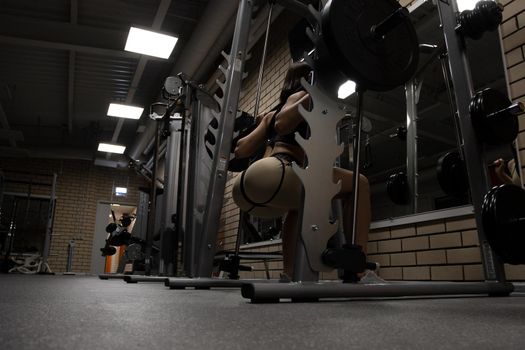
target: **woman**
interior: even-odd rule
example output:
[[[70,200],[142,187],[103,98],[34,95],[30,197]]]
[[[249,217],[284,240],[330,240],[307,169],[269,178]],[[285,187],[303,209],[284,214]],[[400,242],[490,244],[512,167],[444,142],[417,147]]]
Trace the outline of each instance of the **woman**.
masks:
[[[254,163],[236,179],[233,191],[234,201],[244,210],[255,216],[276,217],[285,214],[282,237],[284,274],[292,277],[297,237],[298,218],[301,196],[301,182],[290,166],[292,161],[303,167],[306,162],[305,153],[295,140],[295,132],[306,138],[308,131],[308,125],[299,112],[299,105],[309,110],[311,102],[309,95],[301,85],[301,78],[307,79],[312,69],[305,63],[292,63],[286,75],[279,102],[276,108],[262,116],[258,127],[251,133],[237,142],[235,152],[236,158],[247,157],[256,151],[263,142],[270,140],[264,158]],[[359,175],[359,192],[358,219],[356,237],[356,244],[361,246],[366,255],[369,227],[371,218],[369,185],[365,176]],[[352,221],[352,183],[353,175],[351,171],[335,167],[333,174],[334,183],[341,180],[342,186],[337,198],[344,199],[344,212],[343,227],[349,241]]]

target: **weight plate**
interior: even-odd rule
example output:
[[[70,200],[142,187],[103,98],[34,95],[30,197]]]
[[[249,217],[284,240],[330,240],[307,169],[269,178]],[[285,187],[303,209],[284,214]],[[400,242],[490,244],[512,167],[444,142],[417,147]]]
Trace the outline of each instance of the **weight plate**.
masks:
[[[519,187],[512,185],[502,185],[493,188],[487,194],[484,199],[482,210],[483,227],[488,241],[497,254],[501,257],[504,262],[512,264],[524,264],[525,262],[525,190]]]
[[[474,129],[479,140],[491,145],[499,145],[512,142],[517,136],[519,128],[517,117],[507,112],[503,112],[492,115],[492,114],[503,110],[511,105],[511,101],[502,93],[491,88],[487,88],[475,94],[469,107],[471,116],[471,122]]]
[[[464,162],[461,158],[459,152],[455,151],[447,153],[439,158],[436,169],[438,182],[443,191],[448,195],[457,196],[462,196],[468,191],[468,180]]]
[[[363,88],[378,91],[386,91],[402,85],[410,79],[417,68],[419,56],[418,41],[415,30],[408,16],[392,29],[382,38],[375,38],[371,32],[372,26],[377,25],[401,7],[395,0],[330,0],[322,10],[322,34],[331,57],[340,71]]]
[[[407,205],[410,201],[410,193],[407,176],[404,172],[398,172],[390,175],[387,181],[387,193],[390,199],[395,203],[401,205]]]
[[[144,256],[142,252],[142,248],[140,244],[134,243],[127,246],[125,253],[128,260],[141,260],[145,257]]]
[[[288,39],[290,55],[293,61],[296,62],[304,58],[305,54],[309,52],[314,49],[314,45],[311,41],[306,34],[307,28],[312,28],[311,24],[305,19],[301,19],[288,33]]]
[[[511,185],[502,185],[497,188],[493,195],[493,217],[495,220],[494,224],[498,229],[500,235],[503,235],[502,255],[506,256],[506,262],[513,264],[525,264],[525,190],[517,186]]]

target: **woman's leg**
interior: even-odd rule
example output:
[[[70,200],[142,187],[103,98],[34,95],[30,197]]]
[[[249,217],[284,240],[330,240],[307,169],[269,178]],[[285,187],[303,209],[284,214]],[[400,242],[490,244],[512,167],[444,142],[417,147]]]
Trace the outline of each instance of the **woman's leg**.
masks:
[[[297,233],[298,221],[298,213],[295,209],[287,213],[284,219],[282,229],[283,262],[283,272],[291,278],[293,278],[294,268],[295,253],[297,242],[298,237]]]
[[[357,223],[355,235],[355,243],[361,246],[366,255],[368,236],[371,217],[370,190],[369,184],[367,178],[360,174],[358,187],[359,191],[357,206]],[[339,168],[334,168],[334,181],[342,180],[342,186],[339,197],[344,199],[344,210],[343,227],[347,241],[351,240],[352,221],[353,211],[352,207],[353,195],[352,189],[353,183],[353,172]]]

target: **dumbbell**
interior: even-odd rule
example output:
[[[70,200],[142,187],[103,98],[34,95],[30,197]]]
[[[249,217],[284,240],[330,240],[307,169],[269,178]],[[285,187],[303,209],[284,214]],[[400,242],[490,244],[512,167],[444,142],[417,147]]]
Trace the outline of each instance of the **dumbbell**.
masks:
[[[234,172],[240,172],[247,169],[252,160],[251,158],[247,158],[237,159],[233,154],[238,140],[246,136],[254,130],[257,126],[254,121],[254,117],[244,111],[236,117],[234,124],[234,139],[233,137],[230,153],[230,160],[228,164],[228,170]],[[212,160],[214,157],[214,152],[211,146],[214,146],[216,142],[215,133],[219,125],[217,118],[213,118],[210,122],[205,136],[205,148],[208,155]]]
[[[453,151],[445,154],[439,158],[436,168],[438,182],[443,191],[447,194],[452,196],[461,197],[468,191],[469,185],[465,164],[458,151]]]
[[[485,31],[493,31],[502,23],[502,14],[504,6],[494,1],[479,1],[473,10],[466,10],[461,12],[458,16],[458,26],[455,28],[458,33],[475,40],[479,39]]]
[[[469,105],[470,116],[472,125],[477,137],[480,141],[490,145],[500,145],[512,142],[517,136],[519,129],[517,116],[525,111],[524,104],[520,102],[516,103],[512,103],[504,94],[496,90],[489,88],[477,92],[473,97]]]

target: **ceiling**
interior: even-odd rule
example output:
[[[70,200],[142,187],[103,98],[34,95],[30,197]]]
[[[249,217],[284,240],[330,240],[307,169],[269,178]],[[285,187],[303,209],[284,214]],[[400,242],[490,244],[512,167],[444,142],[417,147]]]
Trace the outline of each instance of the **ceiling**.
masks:
[[[126,145],[132,152],[138,142],[149,142],[150,137],[141,131],[146,130],[148,106],[157,100],[164,77],[183,71],[198,82],[210,77],[221,59],[220,52],[226,48],[231,40],[238,0],[211,0],[0,0],[0,156],[94,159],[103,159],[108,165],[115,157],[95,151],[99,142],[111,142]],[[421,65],[430,62],[421,73],[423,84],[419,103],[418,150],[421,165],[427,162],[433,166],[438,156],[457,147],[454,124],[439,61],[429,53],[421,53]],[[405,91],[401,87],[388,93],[367,93],[365,100],[365,116],[371,120],[372,167],[367,171],[374,181],[383,182],[394,169],[403,167],[406,162],[406,143],[390,137],[398,126],[406,125]],[[180,39],[168,61],[123,51],[130,25],[174,35]],[[498,36],[486,33],[482,40],[468,43],[470,53],[478,57],[471,61],[475,86],[489,85],[505,90],[505,82],[501,68],[493,63],[501,61],[488,36]],[[428,2],[410,14],[421,43],[438,44],[442,38],[435,8]],[[109,117],[105,114],[111,101],[147,107],[140,121]],[[265,26],[261,21],[257,27],[261,36]]]
[[[109,117],[105,114],[110,102],[119,102],[146,107],[142,118],[147,118],[148,106],[158,97],[163,79],[169,75],[176,66],[206,10],[210,0],[0,0],[0,155],[5,156],[19,156],[91,159],[109,156],[95,152],[99,142],[111,142],[130,146],[142,121],[128,120]],[[177,36],[179,40],[170,58],[165,60],[123,51],[130,25]],[[237,1],[232,1],[228,8],[237,7]],[[210,25],[210,31],[218,29]]]

